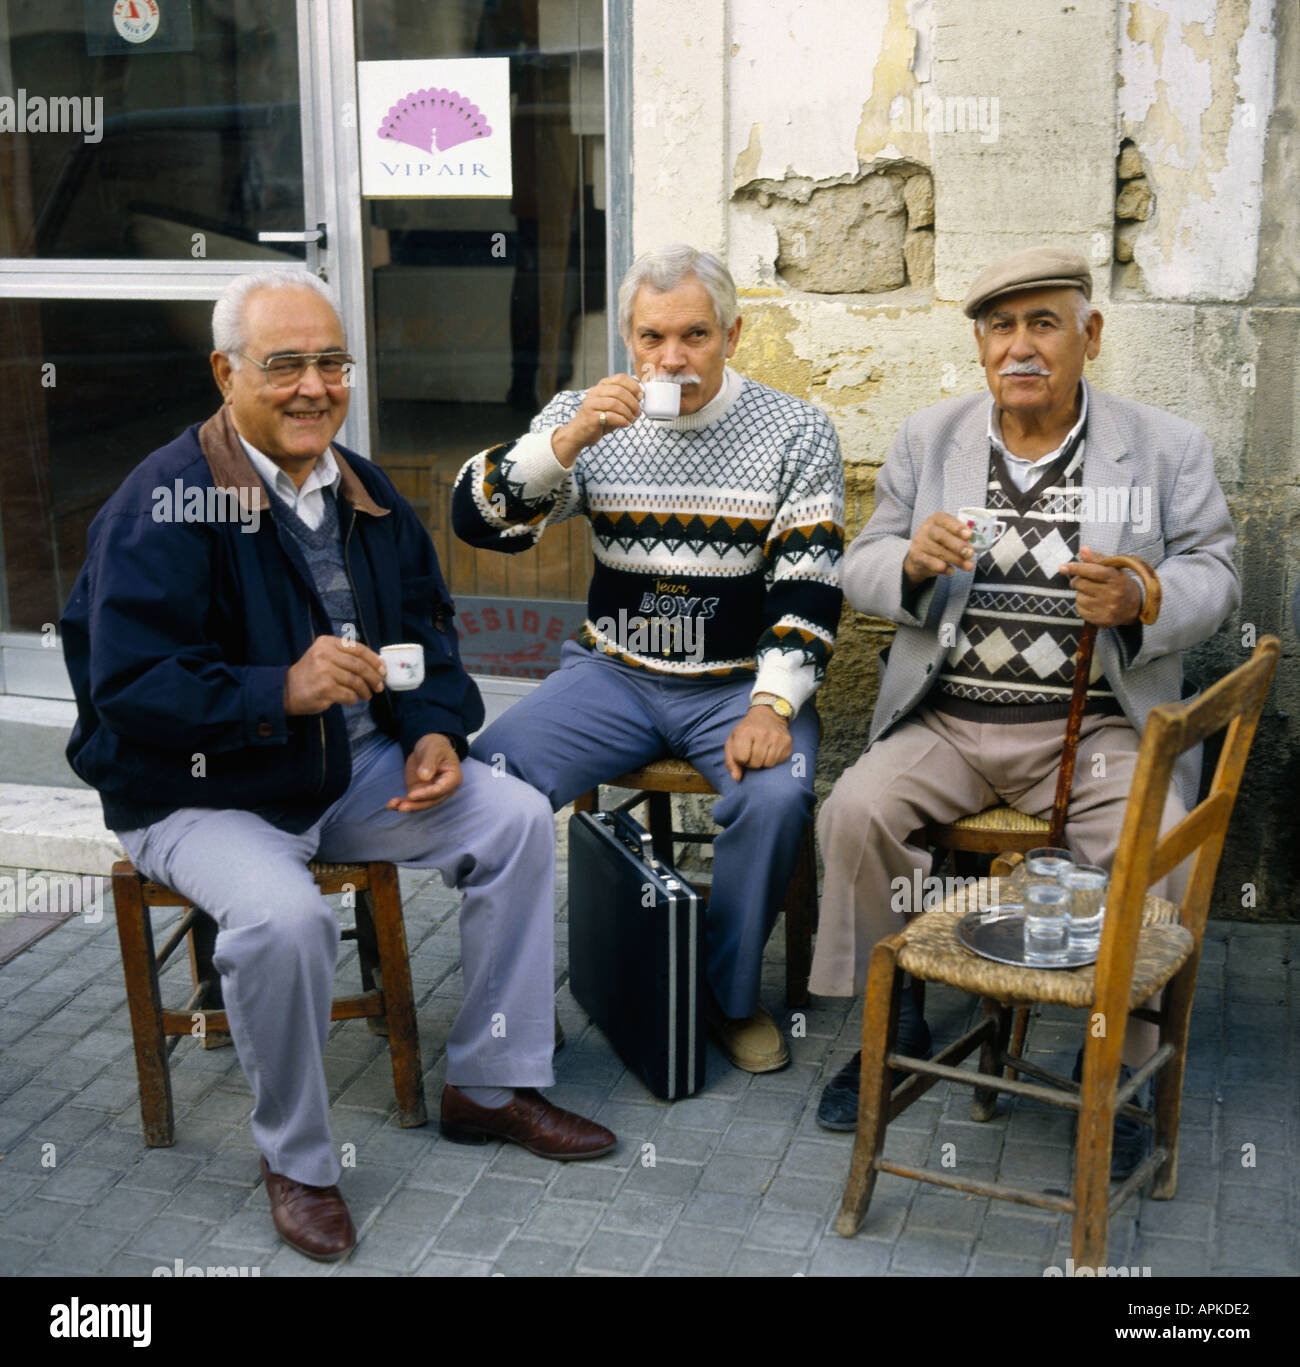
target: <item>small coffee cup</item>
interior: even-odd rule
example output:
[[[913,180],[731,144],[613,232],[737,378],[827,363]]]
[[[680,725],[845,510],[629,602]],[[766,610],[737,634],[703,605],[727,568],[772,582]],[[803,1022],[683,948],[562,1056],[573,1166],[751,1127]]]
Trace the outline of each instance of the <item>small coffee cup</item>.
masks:
[[[970,545],[978,553],[982,553],[990,549],[1006,532],[1007,524],[988,509],[977,507],[964,507],[958,510],[957,516],[965,528],[971,531]]]
[[[659,380],[648,380],[643,385],[642,409],[646,417],[659,420],[670,420],[676,418],[680,411],[681,386],[673,381]]]
[[[417,688],[425,678],[423,648],[420,644],[401,643],[381,647],[380,654],[386,666],[385,684],[387,688],[397,691],[403,691]]]

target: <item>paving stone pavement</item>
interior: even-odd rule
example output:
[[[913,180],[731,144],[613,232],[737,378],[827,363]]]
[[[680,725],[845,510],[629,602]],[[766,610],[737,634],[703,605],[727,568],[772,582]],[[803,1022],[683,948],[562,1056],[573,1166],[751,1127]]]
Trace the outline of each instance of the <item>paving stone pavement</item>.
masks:
[[[72,918],[0,969],[0,1275],[152,1274],[156,1267],[218,1267],[263,1276],[482,1275],[535,1276],[1037,1275],[1066,1263],[1069,1229],[1067,1218],[883,1175],[861,1233],[849,1241],[833,1232],[852,1139],[815,1126],[819,1089],[857,1047],[861,1005],[818,998],[792,1031],[790,1068],[758,1077],[732,1070],[711,1044],[705,1088],[693,1099],[664,1104],[628,1074],[567,991],[565,915],[557,925],[558,1010],[569,1041],[558,1055],[552,1100],[609,1124],[622,1142],[608,1158],[584,1164],[552,1164],[513,1146],[458,1147],[438,1135],[435,1112],[445,1070],[442,1043],[461,996],[455,895],[423,871],[401,872],[432,1126],[406,1131],[396,1125],[386,1044],[358,1021],[333,1025],[326,1057],[335,1137],[349,1163],[341,1182],[360,1235],[346,1264],[316,1265],[277,1241],[246,1123],[251,1100],[233,1051],[182,1041],[171,1062],[178,1124],[173,1148],[147,1150],[141,1137],[134,1061],[110,895],[101,919]],[[1300,1273],[1300,1166],[1296,927],[1211,922],[1206,939],[1185,1086],[1178,1195],[1172,1202],[1131,1201],[1111,1224],[1110,1264],[1151,1268],[1153,1275],[1279,1276]],[[988,1124],[969,1120],[969,1090],[938,1087],[900,1118],[887,1141],[889,1155],[939,1166],[947,1153],[963,1173],[1065,1188],[1071,1171],[1069,1117],[1037,1103],[1006,1099]],[[1047,1009],[1031,1029],[1031,1054],[1065,1073],[1082,1034],[1081,1016]],[[971,998],[931,986],[926,1014],[940,1045],[975,1018]],[[780,927],[765,960],[764,1000],[787,1029]],[[162,979],[168,1001],[188,997],[188,965],[180,954]],[[339,979],[360,986],[354,949],[346,945]]]

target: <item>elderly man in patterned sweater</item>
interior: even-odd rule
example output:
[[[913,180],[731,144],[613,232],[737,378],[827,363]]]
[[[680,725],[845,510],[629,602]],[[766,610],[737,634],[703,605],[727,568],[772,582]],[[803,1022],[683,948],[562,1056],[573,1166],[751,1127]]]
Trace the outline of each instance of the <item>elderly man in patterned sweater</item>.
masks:
[[[820,410],[729,370],[741,328],[733,280],[718,257],[679,245],[637,258],[619,290],[619,325],[637,375],[680,383],[680,415],[653,421],[641,412],[642,386],[629,374],[612,374],[586,391],[557,394],[520,439],[478,454],[460,471],[452,506],[455,531],[471,544],[509,552],[531,549],[549,526],[579,514],[590,519],[596,561],[584,626],[562,653],[560,668],[477,739],[471,753],[541,789],[556,809],[598,783],[670,753],[692,762],[718,791],[715,872],[707,929],[710,1023],[725,1053],[739,1067],[757,1073],[783,1067],[790,1057],[782,1035],[759,1001],[760,961],[812,809],[818,724],[812,700],[832,651],[841,602],[839,571],[843,540],[843,468],[836,432]]]

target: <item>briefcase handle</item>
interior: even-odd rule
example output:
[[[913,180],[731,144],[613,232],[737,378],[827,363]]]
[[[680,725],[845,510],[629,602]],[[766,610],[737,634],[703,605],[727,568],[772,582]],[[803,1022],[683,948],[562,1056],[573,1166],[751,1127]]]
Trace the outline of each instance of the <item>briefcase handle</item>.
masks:
[[[656,862],[650,833],[626,813],[618,811],[602,815],[611,817],[614,836],[652,867]]]

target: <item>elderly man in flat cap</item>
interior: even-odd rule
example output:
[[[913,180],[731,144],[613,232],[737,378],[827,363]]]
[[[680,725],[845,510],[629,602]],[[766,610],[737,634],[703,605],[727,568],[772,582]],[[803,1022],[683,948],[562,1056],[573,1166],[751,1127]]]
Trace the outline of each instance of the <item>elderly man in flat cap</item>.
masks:
[[[874,943],[899,929],[932,862],[918,830],[1005,802],[1035,816],[1050,816],[1079,639],[1085,621],[1099,628],[1070,801],[1066,840],[1078,861],[1109,866],[1116,848],[1144,721],[1153,706],[1182,696],[1181,653],[1212,635],[1240,602],[1239,580],[1231,559],[1235,536],[1206,435],[1183,418],[1089,387],[1082,370],[1100,351],[1103,318],[1092,306],[1088,263],[1072,252],[1040,247],[999,260],[976,279],[965,302],[990,391],[948,399],[906,419],[877,480],[875,514],[847,551],[843,571],[844,596],[855,609],[897,622],[864,755],[842,775],[820,813],[818,828],[826,871],[811,991],[832,997],[862,993]],[[827,1129],[855,1128],[859,1064],[855,1057],[823,1091],[817,1119]],[[1158,621],[1143,626],[1141,581],[1099,561],[1115,554],[1133,554],[1156,568],[1163,593]],[[911,993],[903,993],[898,1051],[928,1057],[930,1035]],[[1200,753],[1181,759],[1164,821],[1170,825],[1195,799]],[[957,510],[985,507],[1007,527],[988,549],[977,551]],[[1140,1160],[1146,1129],[1124,1120],[1115,1133],[1114,1170],[1129,1171]],[[1126,1039],[1126,1064],[1150,1053],[1149,1026]]]

